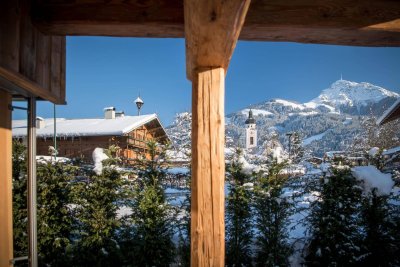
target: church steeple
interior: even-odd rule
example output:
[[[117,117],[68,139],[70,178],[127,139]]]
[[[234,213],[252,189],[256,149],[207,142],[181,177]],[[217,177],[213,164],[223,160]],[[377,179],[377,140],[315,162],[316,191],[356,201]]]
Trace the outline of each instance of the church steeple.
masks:
[[[254,118],[253,117],[253,113],[251,109],[250,108],[248,118],[245,122],[245,124],[254,124],[256,123]]]

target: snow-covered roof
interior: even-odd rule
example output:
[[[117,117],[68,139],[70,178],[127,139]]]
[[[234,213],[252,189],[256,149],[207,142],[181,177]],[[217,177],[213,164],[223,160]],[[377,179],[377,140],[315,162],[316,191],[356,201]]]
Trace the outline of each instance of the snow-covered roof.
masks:
[[[56,121],[57,136],[94,136],[117,135],[123,135],[153,120],[157,120],[161,124],[156,114],[150,114],[148,115],[118,117],[114,119],[106,119],[102,118],[94,119],[73,119],[57,118]],[[27,135],[27,120],[13,120],[12,125],[12,133],[14,137],[21,137]],[[36,132],[38,137],[52,137],[54,133],[54,118],[48,118],[44,120],[46,125],[42,128],[37,128]]]
[[[383,151],[382,155],[390,155],[395,153],[400,152],[400,146],[396,147],[394,147],[390,149],[388,149],[384,151]]]
[[[394,114],[400,107],[400,97],[398,100],[394,102],[392,106],[385,111],[383,115],[379,118],[378,119],[376,123],[378,124],[376,125],[381,125],[385,123],[394,119],[396,118],[393,118],[395,117],[391,118]]]

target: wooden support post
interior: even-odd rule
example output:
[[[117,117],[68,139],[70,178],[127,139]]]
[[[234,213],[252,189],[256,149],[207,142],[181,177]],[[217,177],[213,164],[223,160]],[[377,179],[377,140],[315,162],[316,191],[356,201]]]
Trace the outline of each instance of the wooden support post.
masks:
[[[225,72],[224,68],[210,68],[197,71],[193,74],[192,115],[192,167],[191,234],[191,266],[201,266],[224,267],[225,248],[224,199],[224,183],[225,173],[224,150],[224,86]]]
[[[0,89],[0,156],[1,154],[0,163],[0,266],[13,266],[10,262],[13,257],[13,242],[12,209],[12,143],[11,120],[11,110],[9,109],[12,99],[11,94]]]

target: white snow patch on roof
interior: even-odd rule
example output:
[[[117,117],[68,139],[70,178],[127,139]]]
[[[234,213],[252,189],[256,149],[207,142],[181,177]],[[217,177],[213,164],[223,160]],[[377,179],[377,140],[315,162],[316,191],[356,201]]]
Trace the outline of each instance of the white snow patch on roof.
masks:
[[[383,155],[390,155],[397,152],[400,152],[400,146],[399,146],[397,147],[396,147],[386,150],[381,154]]]
[[[116,135],[122,135],[131,131],[157,118],[157,114],[148,114],[150,115],[132,116],[118,117],[114,119],[73,119],[57,118],[56,120],[57,136],[93,136]],[[14,137],[25,136],[27,135],[27,120],[13,120],[12,125],[12,132]],[[45,119],[45,127],[36,130],[38,137],[52,137],[54,133],[54,118]]]
[[[370,165],[371,166],[358,166],[352,168],[352,172],[354,176],[357,180],[363,181],[364,192],[368,193],[371,192],[373,188],[377,188],[376,192],[378,196],[389,195],[394,185],[394,181],[392,179],[390,174],[385,174],[381,172],[374,166]]]

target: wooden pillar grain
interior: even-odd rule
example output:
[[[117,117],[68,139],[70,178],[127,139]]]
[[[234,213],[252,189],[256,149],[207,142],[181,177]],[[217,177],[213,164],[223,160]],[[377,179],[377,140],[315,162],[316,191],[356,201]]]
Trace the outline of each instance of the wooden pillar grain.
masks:
[[[224,150],[224,88],[225,70],[222,68],[210,68],[197,71],[193,74],[192,113],[192,174],[191,209],[191,267],[203,266],[224,267],[225,245],[224,202],[224,183],[225,173]]]
[[[13,257],[13,242],[12,209],[12,143],[11,120],[11,110],[9,109],[12,99],[11,94],[5,91],[0,89],[0,266],[11,266],[10,261]]]

